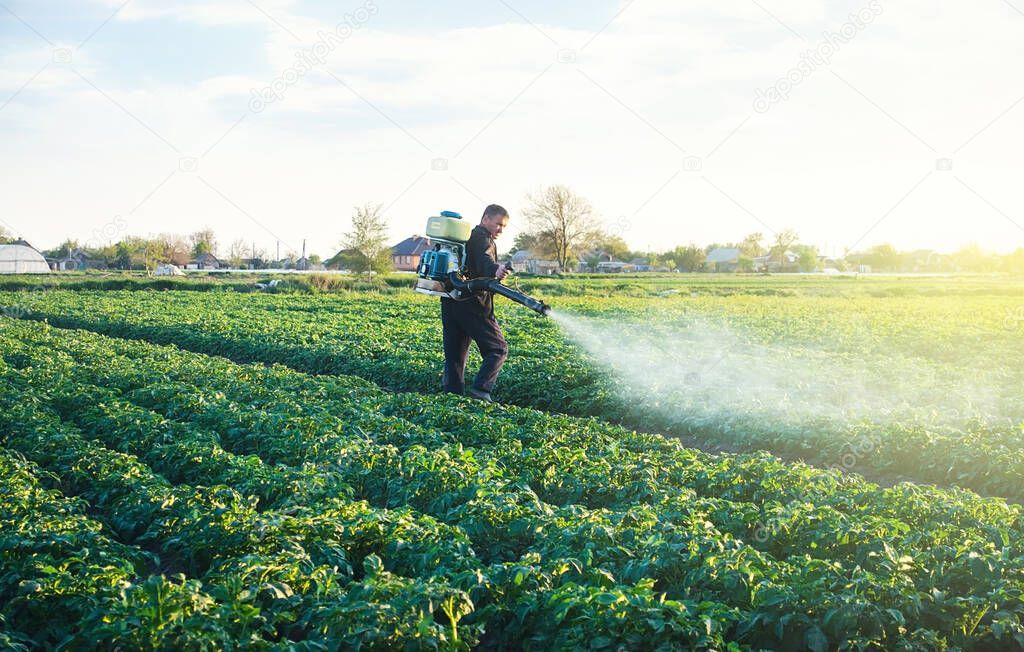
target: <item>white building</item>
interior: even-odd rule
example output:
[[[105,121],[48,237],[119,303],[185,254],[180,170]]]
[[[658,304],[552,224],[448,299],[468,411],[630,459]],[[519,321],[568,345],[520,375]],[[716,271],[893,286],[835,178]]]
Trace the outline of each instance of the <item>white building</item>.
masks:
[[[50,267],[43,256],[33,248],[24,244],[10,244],[8,245],[0,245],[0,274],[25,274],[50,273]]]

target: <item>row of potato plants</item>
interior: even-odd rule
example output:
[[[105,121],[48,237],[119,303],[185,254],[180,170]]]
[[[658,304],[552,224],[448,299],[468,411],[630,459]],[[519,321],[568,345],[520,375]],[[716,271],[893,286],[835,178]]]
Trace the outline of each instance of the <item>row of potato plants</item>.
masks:
[[[368,519],[365,502],[352,513],[325,499],[299,514],[254,511],[256,500],[243,496],[244,510],[217,508],[210,510],[191,503],[183,513],[169,493],[191,489],[183,485],[167,486],[132,455],[100,447],[85,434],[39,410],[13,409],[44,397],[59,410],[73,409],[68,387],[51,365],[45,372],[6,370],[4,396],[11,398],[4,425],[12,432],[3,443],[34,457],[53,472],[76,483],[66,488],[88,499],[115,526],[144,529],[170,563],[187,559],[203,581],[248,606],[274,634],[300,642],[332,647],[358,645],[460,649],[471,644],[517,647],[516,640],[572,648],[583,640],[622,644],[684,642],[699,648],[725,649],[719,624],[735,617],[735,610],[712,602],[693,604],[667,600],[653,591],[653,581],[632,585],[565,581],[573,564],[555,559],[541,564],[539,554],[513,564],[479,565],[456,531],[430,535],[430,517],[408,515],[409,510],[390,511],[388,519]],[[137,439],[146,432],[159,439],[166,433],[129,426],[142,413],[123,403],[79,418],[84,423],[102,424],[90,432],[123,449],[146,446]],[[75,471],[87,462],[102,470],[108,457],[135,468],[118,470],[105,480],[97,471],[83,477]],[[362,552],[362,580],[345,582],[347,562]],[[131,509],[109,495],[129,493],[145,502],[144,508]],[[223,501],[239,496],[231,488],[211,487]],[[191,463],[187,454],[165,461],[188,467]],[[311,558],[326,555],[335,565],[314,565]],[[459,621],[478,605],[476,620]],[[403,566],[414,579],[397,575]],[[660,622],[655,630],[644,624],[649,620]],[[148,510],[160,499],[160,513]],[[489,624],[490,639],[479,638]],[[109,418],[128,428],[122,433]],[[442,551],[456,551],[438,561]],[[368,545],[381,554],[367,554]],[[507,613],[510,600],[516,613]],[[115,640],[131,644],[127,636]],[[216,548],[205,544],[220,541]]]
[[[512,353],[495,396],[504,402],[613,421],[644,430],[696,435],[708,441],[773,452],[847,470],[969,488],[1020,502],[1024,498],[1024,426],[1020,422],[1024,404],[1011,388],[998,397],[1008,414],[1000,420],[969,419],[954,427],[933,422],[934,410],[921,409],[921,418],[850,423],[842,419],[765,418],[742,410],[710,410],[698,391],[665,397],[676,405],[668,411],[592,361],[549,322],[515,310],[502,312]],[[400,295],[339,297],[243,296],[229,293],[41,292],[21,316],[123,337],[139,338],[248,362],[282,363],[308,373],[357,375],[393,389],[432,392],[439,390],[441,359],[436,304]],[[798,334],[815,347],[856,349],[882,359],[885,348],[947,374],[965,351],[977,352],[970,368],[994,370],[1002,388],[1019,387],[1024,361],[1003,326],[1009,298],[977,298],[976,323],[967,324],[947,299],[919,298],[909,308],[898,303],[857,305],[845,318],[807,303],[766,307],[749,298],[721,303],[702,297],[699,305],[680,303],[664,308],[642,304],[623,306],[599,299],[574,300],[575,311],[599,318],[665,322],[709,314],[758,332],[758,337],[775,341]],[[24,300],[23,293],[0,296],[0,302]],[[870,329],[856,320],[874,310]],[[829,299],[846,304],[881,300]]]
[[[595,422],[555,417],[517,408],[485,407],[458,399],[390,395],[355,379],[316,379],[282,368],[247,367],[140,343],[118,342],[78,332],[72,338],[46,330],[32,333],[37,345],[25,345],[29,332],[24,325],[21,339],[11,342],[6,357],[14,366],[46,370],[46,388],[73,379],[51,401],[64,416],[96,434],[126,430],[123,447],[151,432],[179,431],[186,421],[206,431],[197,438],[208,442],[216,432],[226,448],[277,463],[280,475],[300,470],[346,483],[380,507],[412,506],[464,532],[485,562],[510,564],[536,558],[570,560],[565,572],[583,586],[611,581],[648,582],[671,598],[719,600],[732,608],[720,631],[758,644],[833,641],[856,647],[903,639],[935,642],[944,639],[972,641],[985,630],[1007,641],[1019,631],[1020,513],[996,501],[905,486],[886,492],[860,482],[802,468],[793,471],[766,456],[713,458],[652,436],[636,435]],[[519,601],[516,614],[537,613],[536,602]],[[498,543],[506,532],[519,541]]]
[[[373,430],[378,442],[385,433],[395,433],[388,443],[414,438],[417,429],[410,422],[451,431],[429,431],[426,436],[450,435],[443,441],[490,447],[497,441],[492,434],[515,427],[517,437],[526,444],[573,436],[564,444],[581,448],[581,453],[594,452],[602,464],[616,457],[604,449],[587,452],[588,438],[600,437],[614,451],[621,449],[651,453],[682,452],[708,459],[735,459],[730,457],[712,458],[652,435],[638,435],[594,421],[551,416],[536,411],[497,406],[486,406],[483,412],[473,403],[456,402],[462,409],[454,410],[438,404],[456,399],[435,396],[429,400],[414,394],[390,394],[364,382],[349,378],[315,379],[283,368],[241,367],[220,359],[185,354],[163,347],[99,337],[98,341],[112,344],[136,361],[110,374],[110,352],[92,358],[92,367],[108,383],[118,383],[121,389],[145,388],[133,394],[136,401],[172,407],[171,415],[179,414],[192,419],[212,418],[211,424],[239,433],[239,425],[257,433],[267,429],[283,429],[297,437],[310,437],[352,426]],[[248,444],[274,455],[294,455],[293,450],[310,450],[308,441],[292,441],[281,450],[268,450],[266,439],[256,436]],[[589,468],[579,478],[599,477],[605,502],[609,491],[617,489],[614,479]],[[849,487],[859,489],[870,486],[846,475],[818,474],[821,478],[839,478]],[[252,407],[270,406],[270,414],[239,410],[239,402]],[[366,410],[371,399],[380,411],[393,417],[388,420]],[[234,381],[238,372],[257,375],[248,384]],[[783,497],[789,499],[806,494],[806,489],[791,488]],[[204,375],[204,388],[198,388],[189,381],[198,374]],[[522,469],[523,459],[501,461]],[[916,519],[921,515],[914,512],[894,515]],[[939,511],[938,520],[948,520],[952,515]],[[55,350],[61,343],[52,341],[48,346]],[[671,476],[650,479],[671,482]],[[687,458],[688,470],[693,471],[693,460]],[[79,332],[77,339],[95,337]],[[176,352],[172,359],[166,358],[166,351]],[[338,400],[346,395],[358,400]],[[573,474],[574,462],[566,472]],[[535,479],[545,484],[544,475]],[[892,510],[880,515],[894,516]]]

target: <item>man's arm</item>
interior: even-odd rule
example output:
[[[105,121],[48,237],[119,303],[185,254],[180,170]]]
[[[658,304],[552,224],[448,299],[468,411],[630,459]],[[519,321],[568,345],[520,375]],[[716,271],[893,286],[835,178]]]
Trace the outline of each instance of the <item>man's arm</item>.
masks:
[[[496,277],[501,268],[503,271],[503,266],[498,264],[490,252],[489,242],[487,238],[481,237],[475,237],[470,239],[467,245],[467,250],[469,258],[473,263],[472,270],[476,277]]]

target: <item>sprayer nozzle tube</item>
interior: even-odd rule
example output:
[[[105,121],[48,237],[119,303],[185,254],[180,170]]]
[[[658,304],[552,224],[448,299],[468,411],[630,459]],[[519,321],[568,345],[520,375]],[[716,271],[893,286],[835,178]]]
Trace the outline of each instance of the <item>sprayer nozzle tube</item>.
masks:
[[[466,281],[461,279],[457,272],[450,272],[449,277],[450,284],[460,292],[473,293],[483,290],[488,290],[506,297],[537,312],[542,315],[547,316],[550,312],[550,307],[542,301],[533,298],[504,286],[496,278],[477,278]]]
[[[511,289],[503,285],[497,279],[493,279],[487,283],[487,288],[492,291],[529,308],[545,316],[550,312],[550,307],[543,302]]]

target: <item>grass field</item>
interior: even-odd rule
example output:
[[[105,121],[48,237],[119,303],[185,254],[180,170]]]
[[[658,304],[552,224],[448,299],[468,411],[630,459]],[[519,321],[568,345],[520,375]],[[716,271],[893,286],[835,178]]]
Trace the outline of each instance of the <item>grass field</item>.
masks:
[[[245,648],[532,648],[1011,649],[1024,646],[1024,521],[1017,503],[1024,500],[1024,282],[1013,278],[672,277],[523,279],[522,289],[544,296],[556,309],[552,321],[499,302],[511,353],[492,405],[438,394],[442,358],[437,300],[412,294],[393,277],[383,293],[298,287],[279,293],[249,293],[243,284],[191,280],[171,291],[155,291],[142,279],[106,280],[132,289],[98,289],[94,277],[70,277],[54,290],[14,278],[2,286],[2,389],[0,645],[215,649],[227,643]]]

